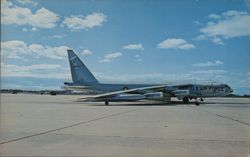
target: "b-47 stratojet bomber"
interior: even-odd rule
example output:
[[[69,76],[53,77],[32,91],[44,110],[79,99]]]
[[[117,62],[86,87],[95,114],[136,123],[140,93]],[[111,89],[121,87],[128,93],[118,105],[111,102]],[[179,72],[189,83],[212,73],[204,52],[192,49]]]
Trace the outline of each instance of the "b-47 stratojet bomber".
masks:
[[[177,97],[177,99],[181,100],[185,103],[189,103],[190,100],[194,99],[196,105],[199,105],[199,101],[203,101],[203,98],[208,97],[217,97],[224,96],[228,95],[233,92],[232,88],[225,84],[185,84],[177,85],[155,84],[110,84],[100,83],[89,70],[85,65],[74,52],[73,50],[68,50],[68,56],[70,65],[72,80],[74,81],[71,83],[65,82],[63,88],[69,90],[74,90],[79,91],[88,90],[101,92],[101,94],[94,95],[81,98],[82,101],[103,102],[107,105],[111,102],[128,101],[155,100],[153,101],[170,101],[170,97]]]

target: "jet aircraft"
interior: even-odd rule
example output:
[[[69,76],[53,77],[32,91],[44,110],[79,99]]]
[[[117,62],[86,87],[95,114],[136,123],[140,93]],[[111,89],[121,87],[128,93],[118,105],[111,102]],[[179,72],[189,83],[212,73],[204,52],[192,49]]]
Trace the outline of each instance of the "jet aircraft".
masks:
[[[200,105],[198,100],[203,101],[203,98],[208,97],[217,97],[229,95],[233,92],[232,88],[226,84],[182,84],[178,85],[156,84],[110,84],[100,83],[90,71],[86,66],[74,52],[73,50],[67,50],[70,66],[72,79],[73,83],[65,82],[63,88],[69,90],[75,90],[79,91],[88,90],[99,92],[101,92],[101,94],[94,95],[85,97],[80,99],[83,101],[105,102],[105,106],[109,104],[109,102],[128,101],[152,100],[159,101],[170,101],[170,97],[177,97],[177,99],[181,100],[185,103],[189,103],[190,100],[194,99],[196,105]]]

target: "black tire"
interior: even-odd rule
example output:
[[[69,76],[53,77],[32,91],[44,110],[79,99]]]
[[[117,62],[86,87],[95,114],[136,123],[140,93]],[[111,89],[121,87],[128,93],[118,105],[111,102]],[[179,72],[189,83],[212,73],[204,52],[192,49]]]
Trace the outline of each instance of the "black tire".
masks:
[[[196,106],[199,106],[200,104],[197,100],[195,103]]]
[[[109,102],[107,101],[105,101],[105,105],[109,105]]]
[[[189,98],[188,97],[184,97],[183,100],[184,103],[189,103]]]

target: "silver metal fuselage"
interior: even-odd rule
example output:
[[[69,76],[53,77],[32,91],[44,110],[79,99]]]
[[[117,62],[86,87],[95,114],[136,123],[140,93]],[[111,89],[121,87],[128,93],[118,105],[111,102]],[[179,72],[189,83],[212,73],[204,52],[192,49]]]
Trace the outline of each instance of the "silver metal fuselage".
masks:
[[[188,97],[192,98],[193,97],[203,97],[201,98],[208,97],[212,97],[225,96],[230,94],[233,92],[232,88],[225,84],[208,84],[210,85],[202,84],[185,84],[181,85],[165,85],[166,87],[161,91],[167,93],[171,91],[178,90],[186,90],[190,91]],[[96,84],[86,84],[82,86],[83,85],[76,85],[72,86],[75,90],[77,86],[79,90],[89,90],[94,91],[98,93],[103,93],[124,90],[136,88],[147,87],[158,85],[161,85],[159,84],[105,84],[100,83]],[[65,89],[70,89],[70,86],[64,86]]]
[[[88,91],[92,91],[96,93],[105,93],[106,98],[112,100],[112,98],[116,100],[129,100],[133,99],[133,100],[137,98],[139,101],[143,97],[152,98],[152,96],[159,97],[163,96],[163,98],[168,97],[175,96],[179,99],[184,99],[184,100],[201,97],[208,97],[225,96],[233,92],[233,91],[228,85],[224,84],[220,84],[216,85],[212,84],[207,85],[197,84],[184,84],[178,85],[156,84],[112,84],[100,83],[94,76],[91,72],[81,60],[74,52],[73,50],[68,50],[68,55],[70,66],[72,79],[73,83],[64,83],[64,88],[69,89],[82,91],[84,90]],[[128,95],[122,97],[120,94],[141,94],[139,95],[134,95],[126,96]],[[161,94],[157,94],[157,92],[161,92]],[[148,95],[144,94],[148,93]],[[129,90],[125,91],[122,90]]]

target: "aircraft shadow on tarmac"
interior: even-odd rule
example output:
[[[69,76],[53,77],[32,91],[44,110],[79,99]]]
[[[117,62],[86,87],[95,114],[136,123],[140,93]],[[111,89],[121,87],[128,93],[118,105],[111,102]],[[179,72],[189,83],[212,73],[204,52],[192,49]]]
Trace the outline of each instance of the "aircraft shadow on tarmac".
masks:
[[[196,105],[196,103],[192,101],[188,103],[185,103],[181,101],[177,101],[163,102],[153,102],[144,101],[146,102],[139,101],[137,102],[111,102],[108,106],[172,106],[189,105]],[[200,105],[210,105],[214,104],[229,105],[244,105],[246,107],[250,107],[250,103],[248,102],[217,102],[212,101],[208,102],[200,102]],[[106,106],[104,103],[98,102],[88,102],[86,106]],[[77,103],[82,103],[84,102],[78,101],[74,101]],[[86,103],[85,101],[84,103]]]
[[[159,102],[139,102],[141,101],[134,103],[136,102],[131,103],[131,102],[126,103],[122,102],[123,103],[116,102],[112,102],[108,105],[107,106],[168,106],[190,105],[195,105],[195,102],[193,102],[185,103],[180,101],[176,101],[164,102],[165,103]],[[91,103],[87,103],[87,106],[105,106],[107,105],[103,104],[104,103],[89,102]],[[211,102],[200,102],[200,105],[207,104],[211,104]],[[78,101],[76,102],[80,103],[82,102]]]

